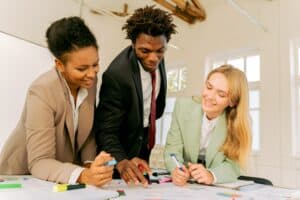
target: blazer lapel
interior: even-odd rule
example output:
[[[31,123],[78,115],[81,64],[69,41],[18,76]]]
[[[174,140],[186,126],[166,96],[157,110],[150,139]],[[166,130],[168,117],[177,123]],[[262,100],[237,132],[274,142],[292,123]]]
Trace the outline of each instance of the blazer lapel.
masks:
[[[93,120],[91,119],[94,119],[94,114],[93,109],[90,108],[88,100],[88,96],[81,105],[80,107],[79,114],[80,112],[78,123],[77,143],[78,147],[77,148],[77,150],[81,150],[80,149],[86,140],[90,133],[90,127],[92,127]]]
[[[200,141],[201,127],[202,117],[201,106],[199,105],[198,107],[194,107],[189,111],[191,112],[186,112],[187,115],[186,115],[184,120],[182,133],[187,134],[183,136],[183,138],[187,138],[186,143],[187,141],[186,147],[187,147],[190,158],[193,163],[196,163],[199,151],[200,145]]]
[[[225,140],[227,134],[225,112],[223,112],[223,113],[218,120],[218,121],[211,136],[208,147],[207,146],[206,157],[206,167],[209,167],[211,164],[216,153],[219,152],[220,148],[223,144]]]
[[[139,102],[139,108],[142,110],[140,110],[143,114],[143,96],[141,80],[140,71],[135,54],[133,49],[131,49],[131,51],[129,55],[129,58],[131,66],[132,71],[132,75],[134,82]]]
[[[69,135],[73,151],[74,153],[75,151],[75,134],[74,129],[73,118],[72,113],[73,113],[71,105],[69,92],[65,82],[63,78],[59,72],[57,70],[57,73],[59,77],[63,90],[65,98],[66,112],[66,125],[67,131]]]
[[[69,136],[71,141],[73,152],[75,152],[75,137],[74,126],[73,122],[72,109],[70,103],[71,102],[67,102],[66,104],[67,108],[66,117],[66,124],[68,131]]]
[[[165,92],[167,87],[167,83],[166,79],[167,81],[165,70],[164,60],[163,59],[159,65],[159,70],[161,78],[161,90],[164,94]]]

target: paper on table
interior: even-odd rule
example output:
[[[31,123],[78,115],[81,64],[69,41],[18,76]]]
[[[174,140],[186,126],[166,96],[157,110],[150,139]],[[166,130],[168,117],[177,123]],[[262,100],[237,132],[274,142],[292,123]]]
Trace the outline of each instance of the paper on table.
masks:
[[[276,187],[265,185],[261,185],[262,187],[256,189],[251,191],[246,191],[246,193],[247,193],[253,197],[255,200],[258,196],[261,199],[267,199],[278,200],[289,199],[293,199],[295,198],[291,198],[291,194],[292,194],[298,190],[285,188]]]
[[[300,200],[300,191],[295,191],[297,192],[294,192],[290,194],[290,198],[294,200]]]
[[[132,184],[127,186],[123,181],[114,180],[110,183],[102,188],[112,191],[123,190],[126,195],[119,198],[122,199],[151,199],[181,199],[185,200],[190,199],[199,199],[200,196],[202,200],[203,199],[216,199],[216,193],[202,188],[209,188],[209,186],[196,185],[179,187],[181,186],[176,186],[172,183],[167,183],[159,184],[153,183],[147,187],[143,187],[142,185],[136,185]]]
[[[232,189],[238,189],[243,186],[254,184],[254,182],[253,181],[237,180],[238,181],[228,183],[216,184],[214,184],[214,186],[227,188]]]
[[[57,193],[52,191],[53,187],[55,183],[47,181],[40,180],[32,177],[26,177],[26,179],[21,176],[11,176],[7,178],[4,176],[5,183],[11,183],[16,182],[11,180],[17,180],[22,184],[22,188],[10,189],[4,189],[0,190],[0,199],[20,199],[24,200],[39,199],[45,199],[54,200],[58,199],[71,200],[81,200],[102,199],[106,199],[115,198],[119,196],[116,191],[108,190],[92,186],[87,186],[86,188],[79,190],[73,190],[62,192]]]

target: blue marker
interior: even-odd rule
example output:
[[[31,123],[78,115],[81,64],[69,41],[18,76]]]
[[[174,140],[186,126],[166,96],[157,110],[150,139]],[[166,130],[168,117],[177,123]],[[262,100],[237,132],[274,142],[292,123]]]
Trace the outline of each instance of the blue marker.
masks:
[[[117,162],[114,158],[113,160],[108,161],[103,164],[105,166],[112,166],[117,164]],[[84,164],[90,164],[94,162],[95,161],[86,160],[88,161],[84,161]]]
[[[173,153],[171,153],[170,156],[173,160],[177,167],[182,171],[183,171],[183,169],[176,157],[177,156]]]
[[[103,164],[106,166],[112,166],[117,164],[117,162],[114,158],[113,160],[108,161],[105,163]]]

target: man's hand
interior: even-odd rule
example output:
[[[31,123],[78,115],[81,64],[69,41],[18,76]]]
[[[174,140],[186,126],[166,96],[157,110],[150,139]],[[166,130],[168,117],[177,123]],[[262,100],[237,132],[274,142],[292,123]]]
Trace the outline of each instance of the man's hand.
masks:
[[[211,172],[206,169],[202,164],[196,164],[188,163],[189,168],[188,169],[190,173],[192,178],[194,179],[199,183],[203,183],[209,185],[213,183],[214,179],[214,178]]]
[[[104,166],[105,162],[109,161],[113,159],[109,154],[105,152],[101,152],[95,159],[91,164],[89,168],[85,168],[80,175],[77,181],[80,183],[83,183],[96,186],[101,186],[112,180],[113,168],[113,166]]]
[[[132,158],[134,159],[129,160],[125,159],[119,162],[116,167],[119,172],[122,179],[128,184],[133,183],[137,185],[137,184],[141,183],[145,186],[148,186],[148,182],[143,175],[143,172],[151,173],[151,171],[146,161],[141,159],[137,157]]]

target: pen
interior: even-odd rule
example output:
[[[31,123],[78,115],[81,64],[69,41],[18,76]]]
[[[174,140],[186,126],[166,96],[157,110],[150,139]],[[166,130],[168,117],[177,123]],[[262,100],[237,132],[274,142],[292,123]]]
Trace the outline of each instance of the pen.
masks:
[[[147,180],[149,184],[151,183],[150,180],[149,174],[146,172],[142,164],[138,164],[138,168],[139,170],[143,175],[146,180]]]
[[[57,186],[56,184],[53,188],[53,191],[56,192],[60,192],[70,190],[85,188],[87,186],[84,184],[76,184],[72,185],[64,184],[59,184]]]
[[[166,175],[170,175],[170,172],[153,172],[152,175],[155,176]]]
[[[183,171],[183,169],[181,165],[179,163],[177,159],[175,154],[173,153],[171,153],[170,156],[173,160],[177,167],[182,171]]]

